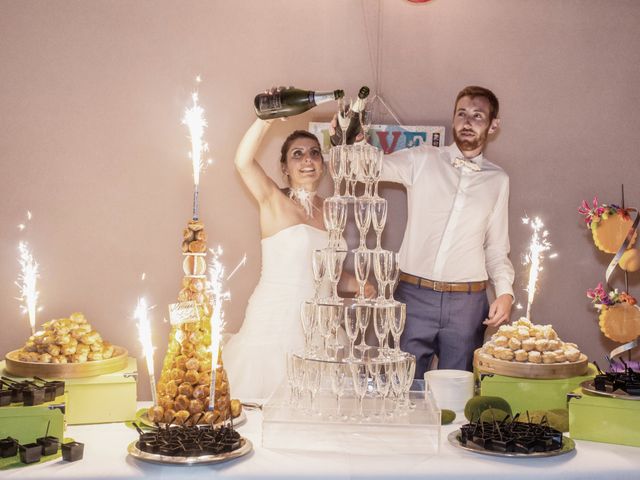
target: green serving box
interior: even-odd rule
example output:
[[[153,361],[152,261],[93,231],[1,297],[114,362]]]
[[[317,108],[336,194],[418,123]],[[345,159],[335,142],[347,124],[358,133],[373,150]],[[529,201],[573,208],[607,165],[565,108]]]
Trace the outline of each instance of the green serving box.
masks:
[[[640,400],[628,400],[596,395],[585,392],[581,388],[577,388],[568,396],[569,408],[569,425],[571,438],[599,442],[633,446],[640,447]]]
[[[137,364],[135,358],[129,357],[127,366],[122,370],[107,374],[90,377],[71,379],[65,379],[68,399],[67,423],[71,425],[121,422],[135,419],[136,409]]]
[[[65,391],[67,399],[66,410],[66,422],[70,425],[121,422],[135,419],[136,409],[137,362],[135,358],[129,357],[127,365],[124,369],[111,373],[89,377],[65,379]],[[4,370],[4,362],[0,362],[0,367]]]
[[[64,417],[66,396],[64,395],[58,397],[53,401],[34,406],[25,406],[16,403],[6,406],[0,408],[0,439],[10,436],[22,444],[33,443],[37,438],[44,437],[47,430],[47,425],[49,425],[49,430],[48,435],[57,437],[62,440],[65,427]]]
[[[581,383],[594,377],[596,373],[595,367],[590,363],[586,375],[560,379],[531,379],[511,377],[495,374],[477,373],[480,383],[480,394],[484,396],[495,396],[504,398],[510,405],[514,413],[538,410],[567,409],[567,394],[577,388]]]

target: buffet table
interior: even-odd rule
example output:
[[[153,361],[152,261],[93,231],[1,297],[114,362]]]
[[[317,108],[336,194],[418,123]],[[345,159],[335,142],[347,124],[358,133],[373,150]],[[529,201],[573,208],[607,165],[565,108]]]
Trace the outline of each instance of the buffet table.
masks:
[[[534,459],[515,459],[488,457],[459,450],[448,444],[446,436],[463,422],[443,427],[440,451],[438,455],[351,456],[336,454],[268,450],[261,447],[261,411],[246,410],[248,421],[237,430],[253,442],[254,451],[247,456],[215,465],[192,467],[180,467],[150,464],[136,460],[127,455],[127,445],[137,438],[137,432],[121,423],[78,426],[70,426],[65,435],[85,444],[84,459],[73,464],[58,460],[47,463],[0,472],[0,478],[33,479],[57,478],[72,479],[91,479],[98,478],[129,479],[145,477],[158,478],[182,478],[216,476],[235,479],[256,478],[336,478],[406,478],[487,479],[506,478],[529,479],[638,479],[640,475],[640,448],[582,441],[576,441],[576,451],[563,456]]]

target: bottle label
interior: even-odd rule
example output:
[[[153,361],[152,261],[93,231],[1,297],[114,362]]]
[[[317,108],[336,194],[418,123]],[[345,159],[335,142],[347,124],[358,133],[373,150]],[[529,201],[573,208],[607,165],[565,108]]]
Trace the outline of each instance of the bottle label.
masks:
[[[367,100],[366,98],[357,98],[352,105],[351,110],[356,113],[359,113],[363,111]]]
[[[259,109],[261,112],[265,112],[269,111],[278,110],[282,108],[281,95],[278,93],[271,95],[266,94],[260,96],[259,105]]]

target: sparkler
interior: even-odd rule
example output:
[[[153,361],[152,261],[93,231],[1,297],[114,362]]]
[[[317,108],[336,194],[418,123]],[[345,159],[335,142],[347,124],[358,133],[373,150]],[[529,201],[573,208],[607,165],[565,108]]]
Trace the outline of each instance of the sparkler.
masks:
[[[223,302],[229,299],[230,295],[228,291],[223,291],[224,266],[220,260],[223,250],[219,245],[216,249],[210,249],[212,256],[211,262],[209,264],[209,275],[208,288],[210,292],[213,305],[213,311],[210,319],[211,331],[211,339],[212,371],[209,402],[209,409],[213,411],[215,404],[215,391],[217,371],[219,367],[219,350],[222,332],[224,327],[224,319]]]
[[[522,220],[523,224],[530,226],[533,231],[528,250],[525,256],[524,265],[530,265],[528,286],[525,290],[528,294],[526,317],[529,321],[531,317],[531,308],[535,295],[539,273],[543,270],[542,262],[545,257],[545,253],[551,249],[551,244],[548,239],[548,230],[543,230],[544,225],[540,218],[536,217],[532,220],[525,216]],[[549,259],[558,255],[550,254]]]
[[[192,95],[193,104],[190,108],[186,109],[182,123],[188,126],[191,143],[191,151],[190,156],[192,163],[194,183],[193,216],[193,220],[198,220],[198,194],[200,175],[203,163],[202,158],[202,154],[208,150],[208,145],[204,143],[202,138],[204,129],[207,125],[207,121],[204,117],[204,110],[198,103],[198,93],[194,92]]]
[[[135,310],[134,316],[137,320],[139,339],[142,346],[148,371],[153,404],[157,406],[157,398],[154,368],[154,349],[151,334],[151,327],[148,313],[150,309],[147,305],[145,298],[139,298],[137,306]]]
[[[16,283],[19,288],[20,294],[19,301],[23,302],[22,308],[22,312],[28,314],[32,334],[35,334],[36,311],[38,311],[37,304],[39,293],[36,288],[37,282],[37,278],[39,277],[38,264],[35,260],[26,242],[20,242],[18,247],[20,252],[19,261],[21,272]]]

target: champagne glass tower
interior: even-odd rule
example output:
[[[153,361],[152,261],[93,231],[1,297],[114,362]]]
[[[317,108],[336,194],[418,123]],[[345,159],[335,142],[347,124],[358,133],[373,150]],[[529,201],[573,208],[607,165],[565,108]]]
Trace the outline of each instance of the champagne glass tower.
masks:
[[[321,401],[323,386],[327,394],[338,381],[337,372],[346,372],[349,378],[344,395],[359,400],[352,403],[351,417],[368,422],[368,414],[362,410],[371,396],[382,398],[382,413],[386,415],[385,402],[390,401],[391,374],[407,368],[416,358],[400,350],[399,339],[405,324],[406,306],[393,299],[392,291],[398,277],[397,253],[382,248],[381,237],[387,221],[387,201],[377,196],[377,186],[382,159],[382,151],[364,141],[357,144],[349,144],[344,141],[346,131],[345,112],[341,111],[343,141],[332,147],[329,153],[330,168],[334,184],[334,195],[324,201],[324,222],[331,238],[326,248],[314,251],[313,261],[316,290],[314,297],[303,303],[302,319],[305,330],[305,351],[292,353],[308,376],[329,375],[320,384],[319,393],[316,380],[305,396],[314,400],[312,405],[291,401],[297,408],[324,409]],[[353,259],[355,275],[359,288],[354,298],[339,297],[336,287],[345,261],[350,255]],[[343,238],[348,209],[353,209],[359,236],[357,245],[350,250]],[[378,296],[373,299],[365,298],[365,288],[370,276],[375,278],[379,287]],[[377,341],[375,345],[367,345],[366,330],[371,323],[375,325]],[[340,403],[334,400],[323,405],[328,406],[327,418],[338,418],[346,412],[331,411]],[[329,296],[320,295],[319,289],[329,281],[332,292]],[[356,119],[370,127],[372,118],[357,114]],[[367,237],[370,230],[375,230],[375,241],[367,245]],[[365,388],[367,383],[373,386],[373,395]],[[408,388],[411,382],[399,382]],[[340,188],[342,181],[348,186]],[[327,368],[317,369],[324,364]],[[321,415],[319,411],[310,413]]]

